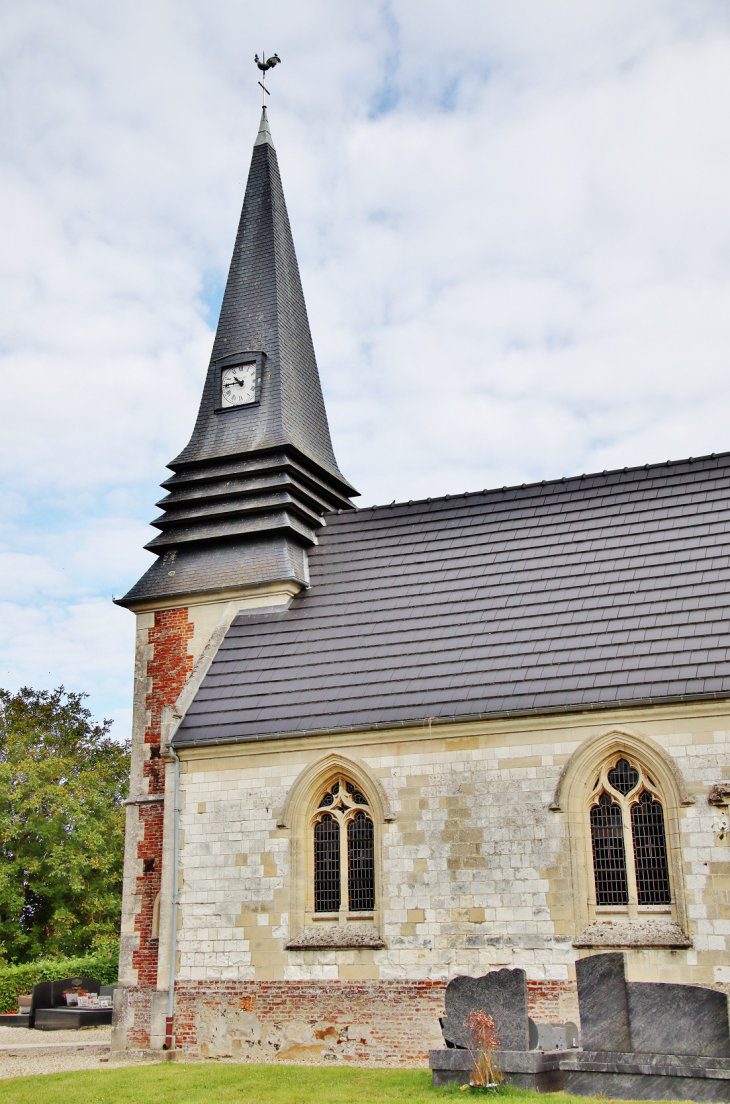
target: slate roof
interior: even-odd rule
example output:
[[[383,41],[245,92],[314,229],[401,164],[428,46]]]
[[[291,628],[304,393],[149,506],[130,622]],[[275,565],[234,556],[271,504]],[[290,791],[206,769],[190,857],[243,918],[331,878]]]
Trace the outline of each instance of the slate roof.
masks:
[[[333,450],[277,157],[263,108],[260,132],[254,145],[242,209],[201,404],[190,442],[169,466],[175,470],[194,461],[212,460],[290,445],[326,471],[346,493],[353,489],[338,469]],[[242,351],[264,351],[266,358],[260,403],[218,416],[220,382],[217,361]]]
[[[280,735],[446,721],[455,718],[538,713],[730,696],[730,453],[716,456],[425,501],[329,515],[310,556],[311,589],[298,595],[285,613],[237,616],[175,737],[175,745],[249,740]]]

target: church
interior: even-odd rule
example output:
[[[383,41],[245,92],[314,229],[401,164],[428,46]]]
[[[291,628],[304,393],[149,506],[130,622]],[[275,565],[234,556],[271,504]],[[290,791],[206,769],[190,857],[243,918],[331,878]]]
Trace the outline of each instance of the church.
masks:
[[[263,109],[215,339],[193,436],[171,464],[149,548],[157,559],[120,602],[136,616],[133,748],[127,819],[119,987],[115,999],[113,1046],[117,1051],[178,1053],[190,1057],[425,1065],[428,1048],[443,1045],[439,1024],[447,981],[508,966],[526,970],[531,1015],[549,1024],[578,1019],[575,960],[611,948],[625,950],[629,979],[695,983],[730,991],[730,590],[730,457],[727,453],[362,509],[333,449],[274,144]]]

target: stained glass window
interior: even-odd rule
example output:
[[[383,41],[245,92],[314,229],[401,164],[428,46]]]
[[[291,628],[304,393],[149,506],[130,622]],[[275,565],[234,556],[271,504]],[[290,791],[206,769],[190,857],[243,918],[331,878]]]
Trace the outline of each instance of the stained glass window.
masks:
[[[337,912],[340,907],[340,824],[331,814],[325,814],[314,826],[314,874],[315,912]]]
[[[638,905],[654,905],[670,903],[671,898],[663,807],[648,791],[644,791],[639,800],[631,809],[631,818],[636,874]]]
[[[656,785],[640,765],[623,756],[605,766],[599,777],[603,782],[604,791],[590,812],[596,904],[606,906],[628,904],[629,898],[644,906],[658,906],[672,903],[664,810],[658,796],[649,790]],[[633,850],[633,865],[627,861],[626,846]]]
[[[319,798],[317,810],[314,816],[314,912],[338,912],[345,906],[349,912],[373,912],[375,905],[375,864],[374,827],[366,795],[353,783],[342,777],[330,783]],[[343,853],[345,835],[347,851]]]
[[[631,765],[627,759],[622,758],[608,774],[608,780],[611,786],[624,796],[632,791],[638,784],[639,780],[639,772]]]
[[[608,794],[603,793],[597,805],[593,807],[590,814],[596,899],[597,905],[608,905],[613,904],[624,905],[628,903],[628,890],[622,814],[620,807],[613,802]]]
[[[348,894],[350,911],[374,911],[374,833],[372,820],[363,812],[357,812],[347,825],[348,857]]]

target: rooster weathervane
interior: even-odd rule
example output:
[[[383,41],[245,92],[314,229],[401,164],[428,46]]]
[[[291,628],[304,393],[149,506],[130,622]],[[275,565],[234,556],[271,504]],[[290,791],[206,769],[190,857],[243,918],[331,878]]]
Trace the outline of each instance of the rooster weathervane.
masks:
[[[262,51],[262,60],[257,53],[255,56],[255,63],[262,74],[262,79],[258,82],[262,90],[262,106],[265,106],[265,95],[271,95],[265,84],[266,72],[274,67],[282,61],[276,53],[267,59],[265,59],[265,55]]]

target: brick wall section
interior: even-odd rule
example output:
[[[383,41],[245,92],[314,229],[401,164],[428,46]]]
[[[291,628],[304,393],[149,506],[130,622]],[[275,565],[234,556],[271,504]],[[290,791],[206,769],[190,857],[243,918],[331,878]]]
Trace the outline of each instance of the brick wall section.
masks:
[[[188,654],[188,643],[195,628],[189,621],[187,608],[156,611],[154,625],[149,631],[149,643],[153,645],[153,654],[147,665],[147,676],[151,683],[146,702],[150,720],[144,735],[145,750],[149,749],[143,765],[143,776],[148,779],[148,793],[164,794],[165,764],[160,754],[162,710],[165,706],[174,704],[184,686],[194,661]],[[157,982],[158,941],[151,938],[154,904],[161,885],[163,844],[163,803],[140,806],[139,814],[144,830],[136,855],[142,862],[142,871],[137,880],[137,894],[141,904],[135,919],[135,929],[139,934],[139,948],[132,955],[140,987],[155,987]]]
[[[538,981],[528,979],[527,983],[529,1016],[538,1023],[546,1023],[561,1024],[567,1022],[579,1023],[577,988],[575,982],[560,980]]]
[[[329,1062],[337,1059],[399,1065],[425,1065],[429,1046],[439,1045],[439,1016],[443,1014],[445,981],[343,983],[339,982],[217,982],[193,983],[177,987],[175,1027],[176,1045],[192,1056],[219,1057],[229,1054],[242,1060],[259,1061],[277,1058]]]
[[[426,1066],[429,1049],[444,1046],[438,1018],[444,1014],[445,981],[342,982],[246,982],[230,981],[190,983],[176,986],[175,1045],[191,1057],[234,1057],[244,1062],[283,1059],[320,1062],[353,1061],[394,1066]],[[550,982],[528,982],[529,1014],[540,1022],[578,1021],[576,1015],[566,1016],[562,1012],[578,1005],[574,983]],[[134,1018],[127,1044],[130,1048],[146,1049],[149,1045],[151,990],[127,990],[127,999]]]
[[[151,1011],[152,991],[148,988],[129,988],[124,991],[126,1010],[129,1015],[130,1026],[127,1031],[126,1042],[127,1048],[134,1050],[148,1050],[150,1045]]]
[[[147,675],[151,682],[151,688],[146,699],[150,720],[145,732],[145,744],[150,746],[150,758],[144,763],[144,776],[149,778],[149,793],[164,793],[164,761],[159,759],[162,711],[165,706],[173,705],[183,688],[192,669],[193,659],[188,653],[188,642],[193,637],[194,627],[189,620],[187,608],[156,611],[154,628],[149,630],[149,643],[154,646],[153,656],[147,664]]]

